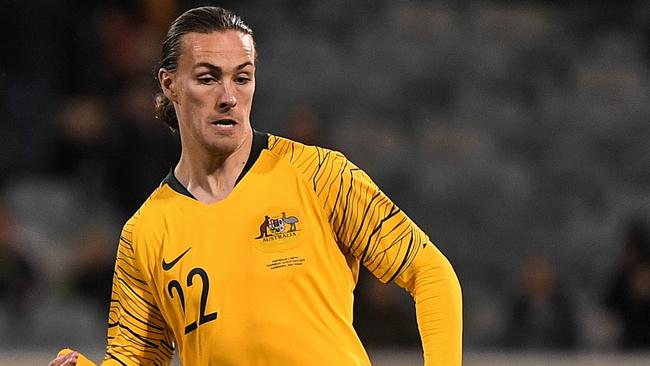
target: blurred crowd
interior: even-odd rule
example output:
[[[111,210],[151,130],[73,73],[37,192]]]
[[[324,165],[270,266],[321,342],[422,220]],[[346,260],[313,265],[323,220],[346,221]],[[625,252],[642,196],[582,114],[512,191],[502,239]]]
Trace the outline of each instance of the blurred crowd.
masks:
[[[389,1],[257,1],[217,2],[241,15],[254,28],[258,51],[256,102],[251,122],[257,129],[340,150],[369,173],[391,198],[420,225],[451,260],[460,277],[465,299],[465,338],[467,347],[567,350],[650,349],[650,5],[645,1]],[[181,11],[206,1],[156,0],[91,2],[76,0],[64,1],[0,1],[0,230],[0,347],[103,342],[117,239],[122,225],[175,164],[179,150],[178,138],[152,116],[159,46],[168,25]],[[363,271],[357,291],[355,323],[368,346],[419,346],[411,299],[394,285],[384,286]]]

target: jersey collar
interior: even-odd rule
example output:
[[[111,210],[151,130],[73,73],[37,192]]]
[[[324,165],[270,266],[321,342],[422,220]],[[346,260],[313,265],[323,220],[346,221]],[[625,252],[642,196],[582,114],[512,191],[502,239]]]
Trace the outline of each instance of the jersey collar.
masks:
[[[268,134],[254,130],[253,131],[253,138],[250,155],[242,171],[236,181],[235,185],[242,179],[255,163],[264,149],[268,149]],[[173,173],[173,166],[167,176],[161,181],[161,185],[166,184],[171,188],[178,193],[194,199],[196,199],[180,182]]]

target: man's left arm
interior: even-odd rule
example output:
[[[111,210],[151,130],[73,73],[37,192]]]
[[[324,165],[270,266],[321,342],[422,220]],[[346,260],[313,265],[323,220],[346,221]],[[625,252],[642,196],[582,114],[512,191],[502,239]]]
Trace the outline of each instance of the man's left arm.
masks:
[[[385,283],[393,281],[410,292],[415,301],[418,325],[427,366],[456,366],[462,363],[462,301],[459,281],[449,261],[431,242],[426,234],[400,209],[389,199],[365,173],[339,153],[323,150],[319,165],[324,168],[314,174],[313,181],[318,183],[316,188],[323,200],[339,244],[343,250],[352,254],[381,281]]]
[[[456,275],[450,263],[434,245],[427,243],[419,252],[410,265],[395,279],[396,283],[411,293],[415,302],[418,326],[423,346],[425,365],[429,366],[448,365],[462,365],[462,299],[460,285]]]
[[[322,204],[338,244],[343,252],[354,256],[383,283],[394,281],[409,291],[415,299],[418,326],[421,335],[426,366],[460,366],[462,359],[462,302],[459,282],[449,262],[422,231],[387,197],[367,175],[339,152],[321,148],[299,145],[284,139],[272,138],[268,145],[280,153],[286,153],[293,165],[300,170]]]

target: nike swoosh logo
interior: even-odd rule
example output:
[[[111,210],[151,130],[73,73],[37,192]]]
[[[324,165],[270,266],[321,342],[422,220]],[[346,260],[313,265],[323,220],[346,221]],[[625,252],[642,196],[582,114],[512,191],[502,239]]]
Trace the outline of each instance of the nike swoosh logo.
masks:
[[[171,262],[167,263],[163,257],[162,264],[163,271],[167,271],[171,269],[187,252],[192,248],[190,247],[187,249],[177,257],[173,260]]]

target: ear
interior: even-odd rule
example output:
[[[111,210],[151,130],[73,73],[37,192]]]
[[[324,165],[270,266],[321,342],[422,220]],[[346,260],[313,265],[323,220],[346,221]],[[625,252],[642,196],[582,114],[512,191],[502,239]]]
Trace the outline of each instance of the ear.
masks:
[[[161,67],[158,72],[158,80],[163,93],[167,98],[173,102],[177,102],[177,95],[175,79],[175,74]]]

